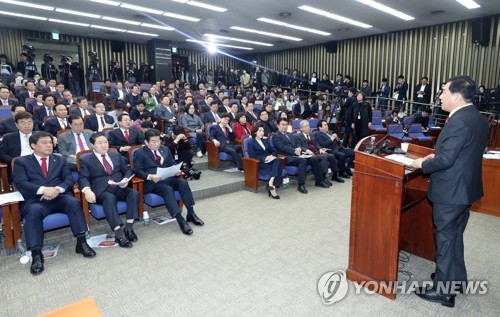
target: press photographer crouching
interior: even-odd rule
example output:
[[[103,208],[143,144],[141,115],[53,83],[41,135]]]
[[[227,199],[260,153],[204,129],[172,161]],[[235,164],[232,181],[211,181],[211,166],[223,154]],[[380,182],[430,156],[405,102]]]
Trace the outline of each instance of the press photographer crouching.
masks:
[[[164,139],[164,143],[170,150],[173,156],[176,163],[183,162],[183,171],[185,175],[189,178],[198,180],[200,177],[202,172],[197,170],[193,168],[193,160],[194,152],[191,147],[189,139],[184,133],[184,129],[180,126],[174,125],[172,128],[172,133],[166,135]]]

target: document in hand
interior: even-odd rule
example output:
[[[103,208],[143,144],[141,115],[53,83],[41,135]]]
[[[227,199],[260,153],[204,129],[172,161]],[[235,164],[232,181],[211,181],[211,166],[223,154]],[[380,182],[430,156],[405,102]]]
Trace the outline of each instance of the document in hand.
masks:
[[[115,182],[112,180],[108,180],[108,184],[113,185],[119,186],[123,186],[129,182],[135,175],[134,173],[133,175],[128,178],[126,178],[122,180],[119,182]]]
[[[166,168],[162,168],[158,167],[157,170],[156,174],[160,177],[161,180],[163,180],[167,178],[175,176],[180,170],[182,166],[183,162],[180,163]]]

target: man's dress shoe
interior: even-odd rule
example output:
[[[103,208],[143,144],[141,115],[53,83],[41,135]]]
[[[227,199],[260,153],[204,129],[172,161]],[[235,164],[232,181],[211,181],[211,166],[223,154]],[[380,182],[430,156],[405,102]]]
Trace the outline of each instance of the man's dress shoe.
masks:
[[[298,187],[298,191],[304,194],[307,194],[308,192],[305,186],[303,185],[299,185]]]
[[[44,268],[44,261],[43,254],[41,254],[33,256],[32,263],[30,269],[31,274],[36,275],[40,274],[43,272]]]
[[[317,182],[316,181],[315,186],[324,188],[328,188],[331,186],[328,186],[325,182],[321,181],[322,182]]]
[[[332,177],[332,181],[335,181],[340,183],[344,183],[345,181],[337,175],[333,176]]]
[[[133,230],[134,229],[129,230],[124,230],[125,238],[131,242],[136,242],[138,241],[138,237],[137,236]]]
[[[340,172],[340,177],[347,179],[350,179],[350,175],[346,172],[345,171],[341,173]]]
[[[115,237],[115,242],[117,242],[120,247],[125,248],[132,248],[133,246],[132,242],[131,242],[124,236],[120,236],[122,237]]]
[[[87,258],[91,258],[96,256],[96,252],[86,243],[88,242],[85,242],[81,243],[77,243],[75,250],[76,253],[81,254],[85,257]]]
[[[329,186],[329,187],[333,185],[329,180],[325,179],[322,181]]]
[[[204,222],[194,213],[192,214],[188,214],[186,218],[187,222],[191,222],[196,225],[199,226],[203,226],[204,224]]]
[[[460,285],[457,289],[456,291],[461,294],[463,294],[464,293],[462,284],[460,284]],[[432,281],[433,280],[434,282],[435,277],[435,273],[431,273],[430,277]]]
[[[184,219],[183,221],[179,222],[179,225],[182,232],[187,235],[191,235],[193,232],[192,228],[189,225]]]
[[[435,302],[441,303],[443,306],[450,307],[454,307],[455,303],[455,296],[457,295],[450,295],[442,294],[438,293],[436,289],[434,288],[429,289],[425,290],[421,288],[417,291],[416,295],[425,300]]]

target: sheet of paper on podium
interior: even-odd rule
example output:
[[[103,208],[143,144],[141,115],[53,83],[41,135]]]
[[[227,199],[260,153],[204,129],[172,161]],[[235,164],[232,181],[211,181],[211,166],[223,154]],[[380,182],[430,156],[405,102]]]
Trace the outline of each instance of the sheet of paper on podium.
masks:
[[[182,166],[183,162],[180,163],[166,168],[161,168],[159,167],[158,166],[156,174],[161,178],[161,180],[167,179],[166,178],[175,176],[180,170]]]

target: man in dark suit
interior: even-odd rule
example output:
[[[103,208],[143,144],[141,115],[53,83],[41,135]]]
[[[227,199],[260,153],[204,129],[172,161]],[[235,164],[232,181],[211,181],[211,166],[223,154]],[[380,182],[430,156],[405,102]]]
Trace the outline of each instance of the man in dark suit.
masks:
[[[305,119],[306,119],[312,115],[312,112],[310,107],[308,103],[307,102],[307,97],[305,96],[301,96],[298,103],[295,104],[293,108],[293,114],[294,114],[296,118]]]
[[[378,91],[378,97],[379,95],[378,103],[380,107],[380,109],[384,109],[385,110],[387,108],[389,95],[391,91],[391,87],[388,83],[388,79],[383,77],[382,82],[382,83]]]
[[[203,101],[199,101],[198,106],[199,110],[200,108],[200,113],[206,113],[212,110],[212,104],[214,101],[212,95],[207,95]],[[216,103],[217,105],[217,102]]]
[[[249,101],[246,108],[245,115],[247,119],[247,122],[251,123],[249,124],[254,124],[254,122],[258,121],[258,117],[256,113],[254,111],[254,105],[253,101]]]
[[[16,100],[10,99],[10,91],[8,87],[6,86],[0,86],[0,106],[11,106],[17,104]]]
[[[203,124],[210,123],[219,123],[221,120],[221,115],[218,111],[218,104],[216,101],[212,101],[211,105],[210,106],[210,110],[204,113],[203,118]]]
[[[407,100],[408,98],[407,97],[408,85],[405,80],[405,76],[401,75],[397,77],[397,84],[394,90],[394,93],[398,96],[394,96],[398,101],[395,102],[394,109],[399,111],[404,109],[399,108],[403,105],[402,100]]]
[[[215,146],[220,150],[218,151],[224,152],[232,156],[232,158],[236,163],[237,166],[240,171],[243,171],[243,167],[241,155],[242,152],[241,145],[236,145],[232,142],[235,140],[235,136],[229,124],[229,114],[222,114],[220,123],[213,126],[210,131],[209,140],[213,142]]]
[[[431,107],[427,107],[420,111],[415,113],[413,116],[413,123],[417,123],[421,124],[423,132],[427,133],[428,131],[428,125],[430,117],[432,113]]]
[[[435,228],[436,254],[436,269],[433,275],[434,288],[417,292],[418,297],[431,301],[438,302],[445,306],[453,307],[455,303],[455,297],[460,288],[452,285],[459,282],[463,291],[468,278],[464,260],[464,253],[463,234],[469,218],[471,204],[481,198],[483,194],[482,179],[482,156],[488,140],[488,125],[484,118],[472,104],[476,90],[475,82],[469,76],[457,76],[449,79],[446,84],[440,97],[443,110],[450,112],[448,123],[443,128],[438,138],[435,148],[435,153],[413,161],[412,166],[422,169],[425,174],[430,174],[428,197],[433,206],[433,220]]]
[[[91,115],[86,117],[84,121],[85,129],[87,129],[96,132],[101,132],[105,128],[113,127],[115,123],[113,117],[105,113],[105,107],[103,103],[97,103],[95,106],[95,113],[91,114]]]
[[[20,104],[16,104],[12,106],[11,105],[11,109],[12,117],[0,121],[0,138],[4,135],[11,132],[17,132],[18,130],[17,126],[16,125],[15,119],[14,119],[16,114],[22,111],[26,111],[25,106]]]
[[[315,140],[320,147],[325,149],[329,149],[331,154],[335,155],[338,162],[338,166],[341,177],[345,178],[349,178],[353,175],[349,167],[353,165],[354,157],[354,150],[347,148],[341,148],[339,143],[337,134],[329,134],[328,123],[324,120],[319,120],[317,126],[318,132],[312,134],[313,140]]]
[[[91,115],[95,113],[94,109],[93,109],[89,106],[87,98],[83,97],[79,97],[76,101],[78,107],[73,108],[70,110],[70,114],[75,114],[79,115],[85,120],[86,117]]]
[[[138,132],[130,129],[132,122],[128,114],[124,113],[118,117],[118,122],[119,128],[112,130],[109,136],[109,142],[110,146],[116,149],[120,153],[121,153],[127,164],[129,163],[128,152],[131,147],[137,145],[143,144],[143,141]]]
[[[154,193],[161,196],[164,200],[166,208],[172,216],[176,218],[182,232],[187,235],[192,234],[192,229],[187,222],[192,222],[196,225],[203,227],[204,223],[196,214],[193,207],[195,204],[190,187],[186,180],[175,177],[171,177],[161,180],[157,173],[158,168],[165,168],[175,165],[175,162],[170,151],[167,147],[161,145],[160,132],[155,129],[150,129],[145,131],[145,146],[138,150],[133,157],[133,167],[136,176],[144,179],[144,194]],[[182,209],[177,204],[174,192],[175,190],[179,191],[182,200],[187,209],[187,221],[181,216]],[[180,172],[175,176],[181,176]]]
[[[303,154],[303,150],[294,135],[287,133],[288,121],[286,118],[278,118],[278,127],[279,131],[273,136],[273,144],[279,154],[286,155],[287,159],[286,164],[296,166],[298,167],[298,191],[306,195],[308,192],[305,186],[306,176],[306,168],[309,163],[312,167],[316,182],[316,184],[323,184],[329,186],[323,182],[325,178],[324,176],[325,158],[318,156],[312,156],[308,158],[300,156]]]
[[[79,183],[86,200],[90,203],[97,203],[103,205],[103,209],[108,223],[115,234],[115,240],[120,247],[129,248],[133,246],[132,242],[136,242],[138,238],[133,229],[134,220],[138,217],[138,213],[139,195],[138,191],[127,187],[128,182],[121,186],[107,184],[109,180],[119,183],[132,176],[132,171],[123,158],[118,153],[112,152],[108,152],[109,148],[109,143],[103,132],[96,132],[90,138],[90,142],[94,152],[92,155],[84,156],[80,159]],[[125,201],[127,205],[126,212],[126,223],[124,227],[120,218],[117,207],[117,201]]]
[[[58,102],[64,100],[64,95],[65,87],[63,83],[62,82],[58,82],[57,84],[56,82],[56,92],[53,93],[54,99]],[[63,103],[68,106],[71,104],[69,104]],[[71,94],[71,93],[69,90],[68,92]]]
[[[21,214],[25,220],[23,227],[27,246],[32,252],[32,262],[30,272],[35,275],[42,273],[44,269],[44,261],[42,252],[44,232],[43,227],[43,219],[54,212],[62,212],[67,214],[73,234],[77,239],[75,251],[85,257],[93,257],[97,254],[87,243],[85,237],[86,225],[81,204],[77,201],[71,193],[74,181],[63,157],[52,154],[53,150],[52,136],[48,133],[41,131],[32,135],[29,140],[30,145],[34,151],[33,155],[17,158],[14,165],[13,181],[17,189],[26,201],[20,203]]]
[[[43,102],[44,106],[39,108],[35,110],[34,115],[34,119],[40,130],[42,130],[44,125],[44,118],[48,116],[53,116],[54,114],[54,107],[55,103],[54,98],[51,94],[46,94],[44,95],[43,96]]]
[[[353,144],[349,142],[349,138],[351,135],[354,140],[353,130],[351,127],[353,115],[353,109],[356,102],[356,98],[357,88],[351,87],[348,91],[348,97],[345,102],[343,107],[341,108],[340,115],[344,122],[345,131],[343,137],[342,142],[342,146],[347,147],[345,148],[349,147]]]
[[[55,117],[46,120],[44,127],[44,131],[51,133],[53,136],[57,137],[57,134],[59,130],[69,129],[69,127],[67,119],[67,109],[65,105],[61,104],[57,104],[54,108],[54,113]]]
[[[48,93],[52,93],[53,95],[57,92],[56,87],[56,79],[51,79],[47,82],[47,86],[40,90],[44,94]],[[57,98],[55,98],[56,104],[57,102]],[[62,99],[62,96],[61,97]]]
[[[125,97],[125,105],[130,107],[133,108],[136,102],[140,99],[139,90],[139,86],[135,84],[132,87],[131,92],[126,94]]]
[[[431,86],[428,82],[428,77],[423,76],[421,79],[421,83],[416,86],[414,92],[414,101],[421,103],[427,104],[428,105],[414,104],[412,106],[412,113],[416,112],[419,108],[426,108],[431,101]]]
[[[29,81],[25,83],[27,90],[22,92],[19,96],[19,103],[24,104],[25,104],[27,99],[30,98],[35,98],[36,87],[34,83],[35,82]]]
[[[68,117],[68,123],[71,130],[63,133],[59,136],[58,141],[58,149],[59,153],[65,157],[70,170],[75,171],[77,170],[76,161],[76,155],[78,152],[91,149],[90,140],[90,136],[94,133],[90,130],[84,129],[83,119],[78,115],[73,114]]]

